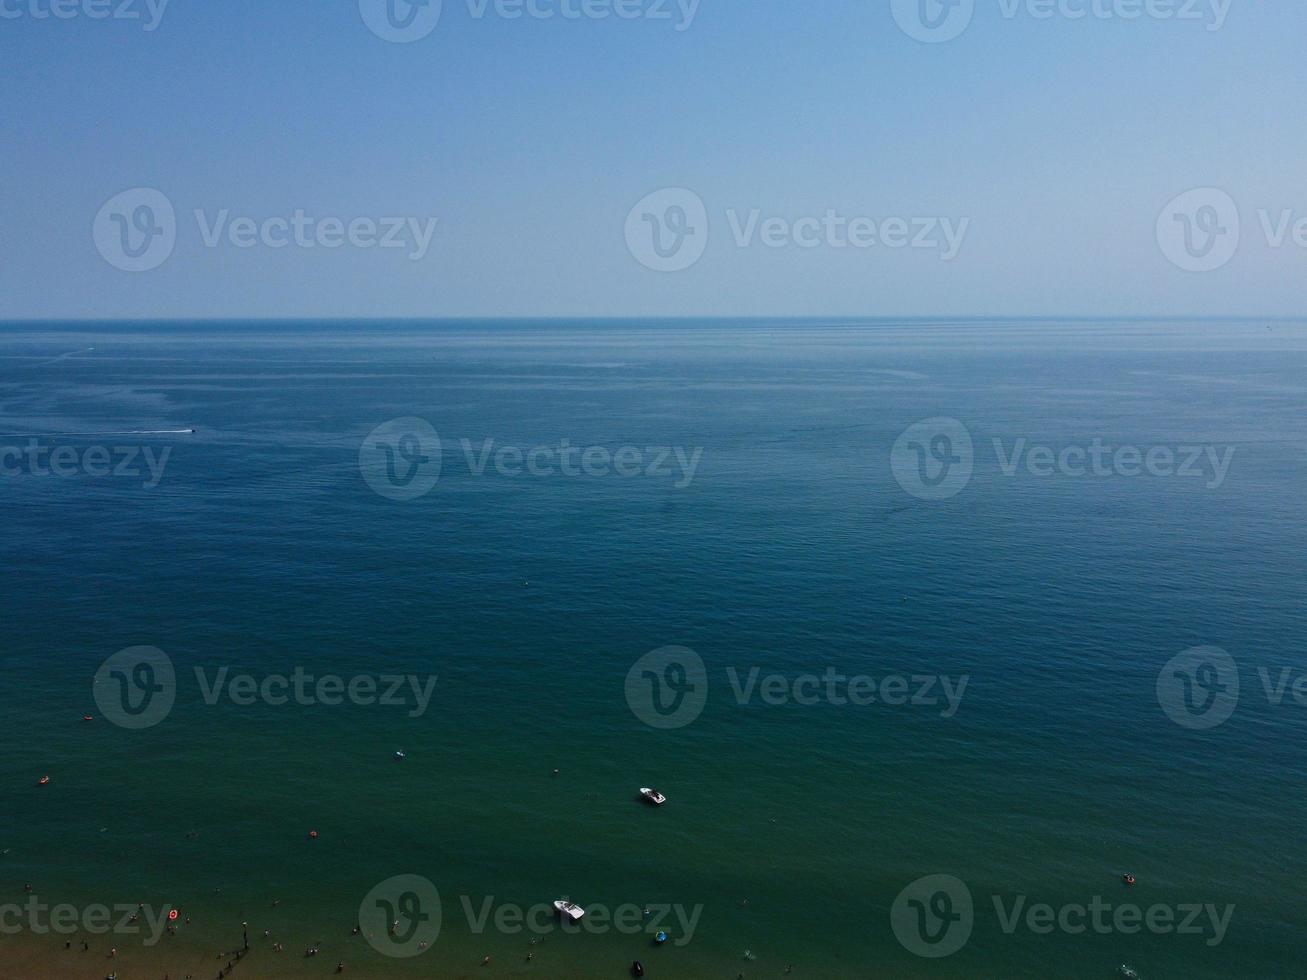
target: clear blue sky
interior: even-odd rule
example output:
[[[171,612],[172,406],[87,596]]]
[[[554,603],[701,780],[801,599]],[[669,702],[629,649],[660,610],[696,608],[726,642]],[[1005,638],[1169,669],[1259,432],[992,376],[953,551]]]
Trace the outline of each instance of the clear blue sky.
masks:
[[[67,317],[712,315],[1303,314],[1307,295],[1307,248],[1268,245],[1257,210],[1307,217],[1306,5],[1285,0],[1231,0],[1224,24],[1213,32],[1212,0],[1197,0],[1198,20],[1037,18],[1014,0],[977,0],[970,27],[948,43],[922,44],[899,29],[888,0],[702,0],[687,30],[668,20],[570,19],[474,15],[467,0],[446,0],[435,31],[413,44],[386,43],[365,25],[357,0],[171,0],[153,32],[138,20],[92,19],[76,0],[72,19],[36,18],[52,0],[2,0],[0,24],[0,318]],[[970,222],[956,259],[928,249],[737,246],[727,211],[764,217],[943,217]],[[438,218],[427,255],[374,248],[206,247],[194,210],[234,217]],[[1209,185],[1225,189],[1238,204],[1243,234],[1234,258],[1214,272],[1188,273],[1167,260],[1154,229],[1165,204],[1184,191]],[[628,213],[643,196],[664,187],[692,188],[708,209],[707,251],[690,269],[660,274],[636,262],[623,234]],[[91,232],[98,212],[116,193],[139,186],[160,190],[177,209],[176,247],[159,268],[132,275],[105,261]],[[643,12],[662,0],[629,0]]]

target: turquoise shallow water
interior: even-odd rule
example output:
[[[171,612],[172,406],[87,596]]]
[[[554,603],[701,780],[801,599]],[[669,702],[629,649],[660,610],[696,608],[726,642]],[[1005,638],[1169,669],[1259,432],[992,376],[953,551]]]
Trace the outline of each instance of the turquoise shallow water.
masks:
[[[799,976],[1110,977],[1127,962],[1143,977],[1293,976],[1304,955],[1304,706],[1266,697],[1257,670],[1304,672],[1304,487],[1307,483],[1307,327],[1298,323],[622,323],[11,325],[0,332],[0,445],[138,446],[171,453],[157,487],[124,477],[5,475],[0,593],[4,598],[1,881],[78,902],[174,902],[195,916],[203,940],[227,937],[244,914],[301,946],[322,938],[326,960],[346,954],[361,974],[619,976],[638,957],[658,976]],[[566,894],[586,905],[702,905],[691,942],[653,952],[644,936],[472,933],[459,900],[528,906]],[[429,708],[205,703],[195,671],[438,675]],[[1224,479],[1005,474],[992,445],[1089,446],[1096,437],[1113,446],[1234,448]],[[737,703],[730,678],[753,670],[793,678],[808,672],[969,678],[955,715],[937,706]],[[1235,906],[1223,935],[1005,930],[992,901],[1083,905],[1099,895],[1112,904]],[[499,445],[702,448],[695,476],[517,476],[469,467],[461,440],[478,450]],[[409,962],[384,958],[347,935],[361,900],[381,880],[404,872],[428,876],[443,897],[443,932],[428,953]],[[426,496],[403,503],[375,494],[359,471],[359,447],[376,425],[406,415],[428,419],[442,439],[440,480]],[[164,649],[177,669],[176,705],[159,725],[133,732],[103,719],[91,682],[107,656],[140,644]],[[919,958],[896,937],[889,911],[905,885],[934,873],[964,881],[977,906],[970,940],[946,959]],[[1230,651],[1242,685],[1234,715],[1209,731],[1176,725],[1158,704],[1157,677],[1172,656],[1204,644]],[[906,492],[891,469],[891,448],[908,425],[940,416],[962,421],[975,443],[974,474],[958,495],[934,502]],[[708,671],[702,715],[683,729],[657,730],[640,721],[624,693],[628,670],[646,653],[674,643],[697,651]],[[632,802],[636,786],[658,785],[673,801],[659,812]],[[193,435],[87,436],[186,427]]]

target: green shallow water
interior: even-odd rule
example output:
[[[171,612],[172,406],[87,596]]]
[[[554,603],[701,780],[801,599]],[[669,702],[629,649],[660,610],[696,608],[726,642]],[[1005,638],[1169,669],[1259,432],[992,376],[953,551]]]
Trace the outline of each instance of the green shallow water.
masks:
[[[343,955],[356,975],[621,976],[636,957],[656,976],[803,976],[1110,977],[1123,961],[1147,977],[1289,976],[1302,955],[1303,707],[1263,696],[1256,670],[1304,669],[1305,328],[1298,324],[715,323],[11,326],[0,333],[0,428],[16,436],[195,427],[194,436],[48,437],[59,443],[173,447],[158,487],[120,478],[4,477],[4,736],[0,874],[17,901],[24,881],[62,902],[173,902],[195,918],[183,941],[210,946],[237,939],[242,917],[284,939],[295,969],[326,974]],[[1183,479],[1005,476],[989,448],[993,439],[1065,446],[1095,439],[1140,445],[1222,444],[1237,452],[1221,487]],[[477,476],[459,442],[703,448],[691,485],[666,478]],[[646,936],[474,933],[462,905],[531,906],[566,895],[588,906],[702,906],[689,944],[652,950]],[[193,670],[234,674],[436,674],[429,708],[207,703]],[[968,676],[961,707],[738,704],[728,670],[795,676],[832,667],[844,674]],[[1235,906],[1224,937],[1004,932],[992,896],[1004,901]],[[443,929],[427,955],[386,959],[349,934],[361,900],[383,878],[412,872],[440,889]],[[975,476],[958,497],[931,503],[905,493],[889,470],[890,448],[907,425],[939,415],[964,420],[978,446]],[[1175,726],[1157,704],[1157,673],[1181,650],[1210,643],[1236,656],[1244,689],[1233,718],[1206,733]],[[439,484],[422,499],[402,504],[374,494],[358,471],[359,445],[375,425],[403,415],[429,419],[444,446]],[[165,650],[178,669],[177,702],[162,724],[130,732],[99,717],[91,680],[108,655],[143,643]],[[970,942],[945,960],[916,957],[894,937],[889,908],[906,884],[928,874],[949,874],[967,883],[978,909]],[[641,723],[623,693],[636,659],[671,643],[695,649],[707,665],[707,704],[693,725],[663,732]],[[661,787],[672,802],[656,812],[633,800],[638,785]],[[320,939],[320,961],[300,963],[300,948]]]

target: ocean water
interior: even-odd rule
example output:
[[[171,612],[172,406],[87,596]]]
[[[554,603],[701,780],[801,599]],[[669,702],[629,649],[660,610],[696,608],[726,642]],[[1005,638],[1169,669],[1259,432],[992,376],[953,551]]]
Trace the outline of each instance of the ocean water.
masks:
[[[1307,324],[1284,322],[558,322],[528,323],[11,324],[0,330],[0,446],[100,447],[132,474],[9,472],[0,478],[4,511],[0,901],[21,902],[24,882],[48,902],[172,905],[194,921],[140,957],[151,969],[234,944],[249,920],[254,951],[236,976],[327,976],[341,958],[354,976],[621,977],[636,958],[659,977],[1105,977],[1127,963],[1143,978],[1296,976],[1307,953],[1303,887],[1307,713],[1292,685],[1307,672]],[[218,677],[294,675],[436,677],[427,705],[250,703],[205,694]],[[440,936],[411,960],[384,955],[350,930],[369,891],[394,875],[421,875],[440,892]],[[477,928],[466,910],[529,908],[566,895],[589,908],[675,907],[695,923],[663,922],[680,944],[655,948],[641,931]],[[171,708],[147,728],[118,725],[105,660],[139,645],[163,650],[175,673]],[[513,452],[565,444],[605,460],[627,447],[631,475],[519,471]],[[797,677],[828,674],[907,679],[907,703],[850,704]],[[69,963],[61,942],[24,931],[0,936],[0,957],[47,956],[52,977]],[[1149,473],[1128,453],[1097,475],[1081,463],[1096,444],[1154,459]],[[402,442],[385,422],[424,418],[440,444]],[[1075,915],[1097,899],[1109,907],[1104,929]],[[671,797],[658,811],[633,799],[648,784]],[[1157,910],[1142,928],[1120,906]],[[126,965],[140,939],[116,935]],[[941,692],[966,678],[955,707]]]

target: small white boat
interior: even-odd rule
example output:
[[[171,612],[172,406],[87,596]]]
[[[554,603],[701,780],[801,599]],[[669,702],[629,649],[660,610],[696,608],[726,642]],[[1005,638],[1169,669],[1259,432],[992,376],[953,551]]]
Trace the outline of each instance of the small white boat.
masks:
[[[664,805],[668,799],[661,793],[654,789],[645,787],[640,789],[640,795],[648,802],[653,805],[658,806]]]
[[[585,914],[585,910],[573,903],[561,900],[554,902],[554,906],[560,915],[574,922],[579,921]]]

